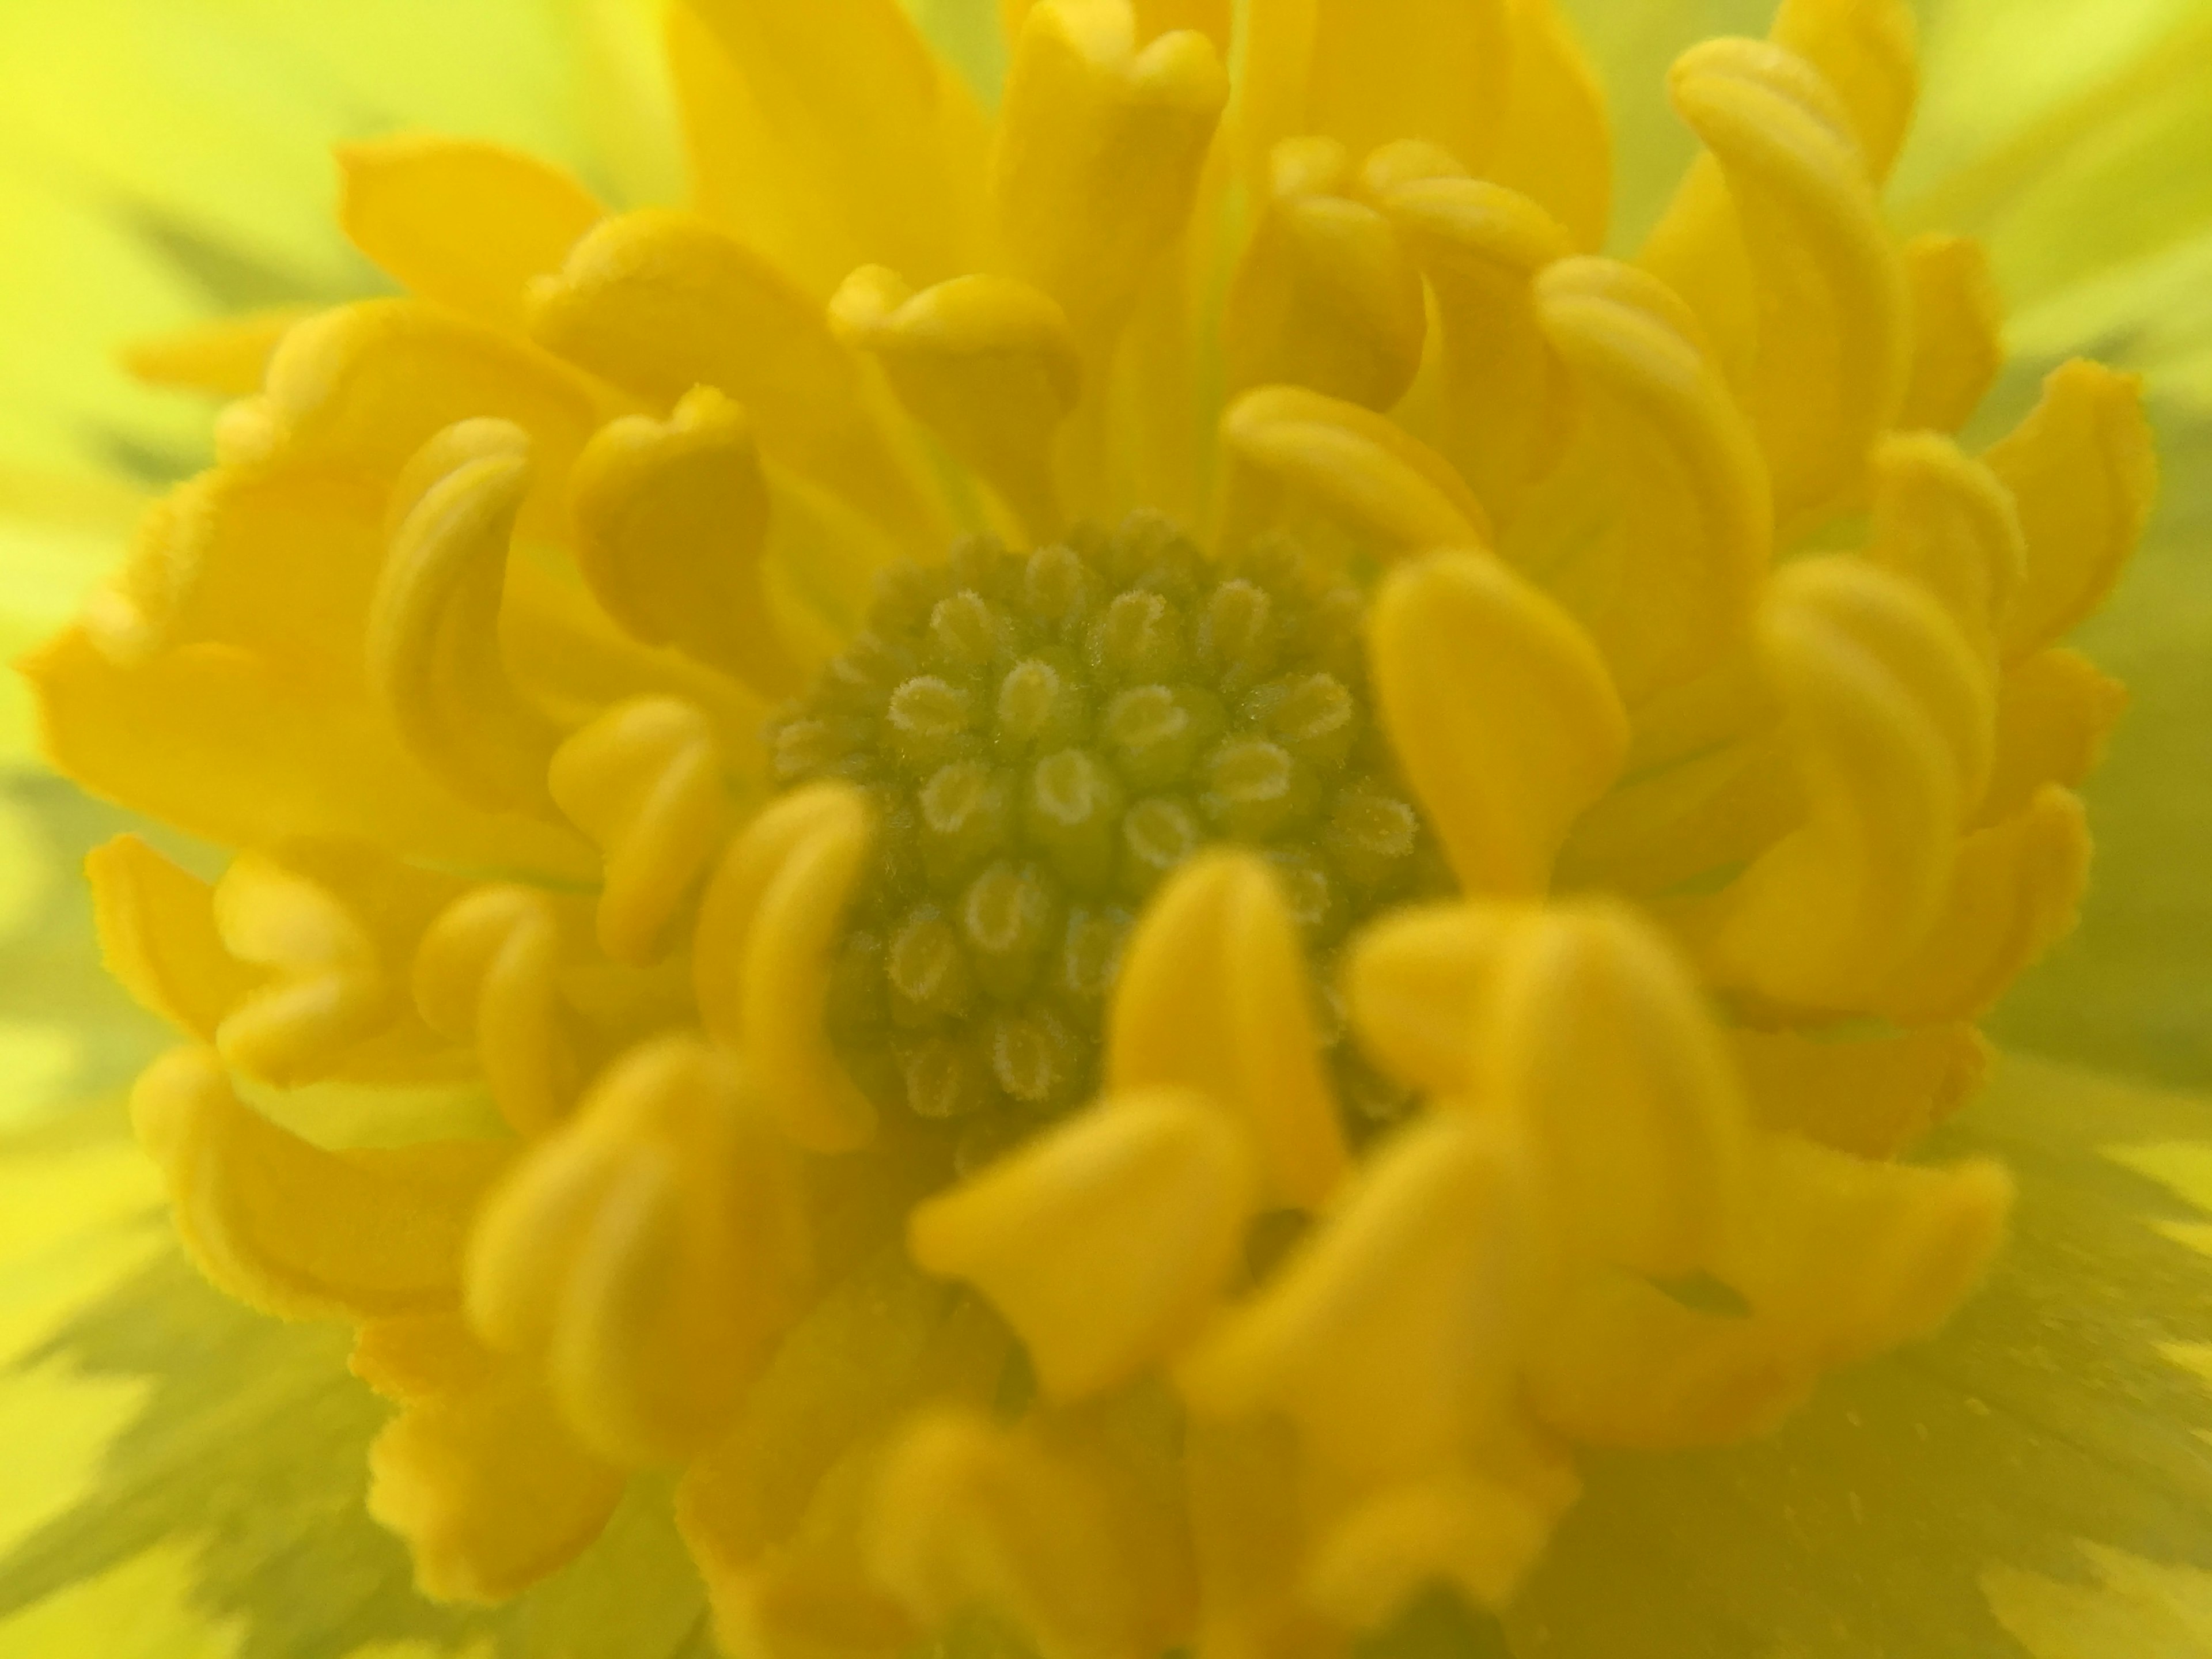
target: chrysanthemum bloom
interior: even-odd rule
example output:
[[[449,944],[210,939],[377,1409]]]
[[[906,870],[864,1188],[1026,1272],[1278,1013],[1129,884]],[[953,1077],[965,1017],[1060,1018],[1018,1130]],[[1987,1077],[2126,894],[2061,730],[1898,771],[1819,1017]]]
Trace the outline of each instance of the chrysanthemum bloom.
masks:
[[[267,1313],[354,1325],[353,1370],[397,1407],[372,1451],[369,1501],[439,1599],[510,1597],[588,1546],[638,1470],[674,1468],[677,1518],[732,1652],[889,1656],[975,1618],[1050,1659],[1334,1652],[1399,1620],[1432,1585],[1504,1607],[1577,1497],[1576,1448],[1704,1445],[1768,1429],[1832,1370],[1931,1331],[1999,1249],[2011,1188],[1996,1165],[1893,1161],[1979,1079],[1978,1015],[2072,921],[2089,854],[2076,797],[2122,695],[2062,638],[2109,590],[2143,524],[2154,465],[2131,378],[2069,362],[2017,430],[1977,453],[1954,441],[1999,368],[1996,301],[1972,241],[1893,236],[1876,202],[1914,100],[1911,27],[1901,5],[1788,0],[1767,40],[1710,40],[1675,64],[1669,94],[1706,149],[1634,262],[1604,259],[1609,139],[1592,76],[1547,0],[1254,4],[1232,43],[1226,0],[1012,3],[1006,100],[990,121],[889,0],[684,0],[671,19],[697,173],[695,210],[610,214],[573,178],[505,148],[408,136],[346,153],[346,230],[410,295],[164,342],[147,368],[228,392],[216,465],[153,511],[125,567],[31,663],[52,758],[94,791],[237,850],[211,884],[126,836],[90,865],[109,964],[184,1040],[139,1080],[131,1112],[202,1270]],[[474,1081],[504,1121],[316,1133],[307,1090]]]

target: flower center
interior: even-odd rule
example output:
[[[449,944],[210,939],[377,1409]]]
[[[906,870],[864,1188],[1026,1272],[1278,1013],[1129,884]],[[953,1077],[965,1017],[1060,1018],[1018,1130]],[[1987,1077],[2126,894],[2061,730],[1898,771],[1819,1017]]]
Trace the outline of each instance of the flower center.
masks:
[[[871,872],[854,905],[830,1010],[833,1041],[863,1090],[927,1120],[961,1120],[963,1163],[980,1158],[1095,1091],[1103,1017],[1125,938],[1144,899],[1168,873],[1204,845],[1230,841],[1262,850],[1277,869],[1308,947],[1328,1032],[1327,963],[1348,931],[1385,903],[1447,885],[1442,864],[1374,729],[1364,684],[1359,593],[1274,538],[1218,563],[1158,514],[1135,514],[1109,532],[1090,527],[1024,556],[983,537],[963,541],[943,567],[898,566],[883,580],[864,629],[770,732],[775,775],[787,787],[833,775],[864,785],[875,794],[879,827]],[[1395,1115],[1399,1097],[1339,1041],[1332,1051],[1349,1113],[1371,1121]]]

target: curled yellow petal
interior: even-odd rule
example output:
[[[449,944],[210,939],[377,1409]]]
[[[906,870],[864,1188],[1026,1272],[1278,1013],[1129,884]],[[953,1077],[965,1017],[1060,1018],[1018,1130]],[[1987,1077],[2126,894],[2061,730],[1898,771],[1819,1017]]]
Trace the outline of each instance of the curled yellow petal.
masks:
[[[1579,1443],[1653,1449],[1726,1443],[1770,1431],[1810,1393],[1814,1372],[1802,1357],[1777,1342],[1773,1330],[1749,1318],[1689,1308],[1639,1276],[1601,1271],[1576,1279],[1547,1307],[1537,1325],[1526,1376],[1532,1408],[1549,1428]]]
[[[744,106],[749,121],[714,129],[726,148],[699,158],[717,172],[752,175],[735,182],[744,190],[787,193],[812,231],[778,249],[799,268],[823,271],[828,281],[862,263],[884,261],[934,282],[974,268],[981,228],[985,125],[974,98],[951,64],[932,50],[908,12],[895,0],[823,0],[802,7],[762,6],[749,0],[684,0],[678,13],[719,47],[728,79],[720,96]],[[746,228],[761,216],[746,213]]]
[[[1820,72],[1847,112],[1871,178],[1878,184],[1887,178],[1907,132],[1918,92],[1917,26],[1907,0],[1782,0],[1767,38],[1807,60]]]
[[[1369,1155],[1331,1212],[1267,1285],[1227,1315],[1216,1334],[1177,1367],[1177,1382],[1194,1413],[1231,1419],[1278,1412],[1297,1425],[1310,1453],[1343,1474],[1364,1480],[1416,1476],[1492,1443],[1508,1420],[1525,1323],[1531,1243],[1523,1170],[1507,1134],[1472,1114],[1448,1112],[1418,1118]]]
[[[1628,720],[1595,645],[1560,607],[1504,563],[1486,553],[1437,553],[1392,572],[1376,598],[1370,622],[1370,646],[1376,700],[1393,747],[1464,889],[1473,893],[1540,894],[1548,882],[1553,856],[1572,820],[1612,784],[1628,747]]]
[[[845,903],[860,879],[872,832],[869,807],[858,790],[842,784],[819,784],[791,793],[765,809],[726,852],[702,898],[694,945],[693,982],[708,1033],[744,1054],[769,1109],[792,1140],[814,1152],[846,1151],[863,1144],[874,1133],[875,1111],[832,1054],[824,1025],[831,961]]]
[[[1975,831],[1960,843],[1946,903],[1919,948],[1873,1001],[1875,1011],[1911,1024],[1979,1016],[1990,1009],[2014,978],[2073,927],[2087,882],[2091,843],[2082,803],[2069,790],[2046,784],[2018,817]]]
[[[522,293],[529,279],[558,270],[569,248],[606,213],[587,189],[564,171],[522,151],[485,141],[410,133],[340,146],[340,224],[357,249],[415,294],[490,323],[519,330],[523,319]]]
[[[1964,1105],[1981,1087],[1993,1054],[1990,1046],[1971,1025],[1954,1023],[1864,1040],[1825,1039],[1790,1032],[1732,1031],[1728,1044],[1759,1123],[1774,1133],[1795,1134],[1862,1158],[1881,1159],[1896,1156],[1936,1123]]]
[[[372,480],[331,466],[217,467],[181,483],[148,508],[139,520],[126,558],[86,596],[84,626],[106,656],[119,665],[137,667],[179,646],[204,642],[246,647],[306,688],[326,694],[349,694],[359,687],[362,623],[382,556],[382,493]],[[299,549],[310,541],[318,556],[303,559]]]
[[[2003,1170],[1984,1159],[1945,1168],[1921,1168],[1862,1160],[1786,1135],[1770,1140],[1751,1190],[1759,1200],[1741,1219],[1729,1248],[1712,1265],[1717,1274],[1744,1296],[1756,1317],[1768,1324],[1779,1351],[1804,1366],[1825,1368],[1854,1361],[1931,1333],[1978,1282],[2002,1241],[2014,1189]]]
[[[1912,325],[1913,351],[1906,392],[1895,422],[1899,428],[1956,432],[1973,414],[2003,367],[2002,304],[1982,244],[1971,238],[1928,234],[1914,238],[1903,250]]]
[[[893,447],[852,354],[832,337],[818,305],[760,255],[696,216],[653,209],[607,220],[575,246],[559,275],[533,285],[528,300],[531,333],[550,349],[641,397],[669,407],[698,386],[712,386],[744,406],[763,456],[849,501],[855,507],[920,552],[935,552],[944,529],[909,460]]]
[[[629,416],[602,428],[580,455],[571,487],[578,567],[603,606],[633,636],[650,645],[671,644],[771,697],[796,690],[800,673],[775,625],[760,581],[771,509],[750,424],[743,410],[710,386],[686,392],[666,421]]]
[[[1006,270],[1053,298],[1083,337],[1119,320],[1150,266],[1182,228],[1196,195],[1202,165],[1229,91],[1217,46],[1202,33],[1180,29],[1140,45],[1129,0],[1039,0],[1028,13],[1015,46],[991,167],[996,241]]]
[[[369,1446],[368,1512],[408,1542],[419,1589],[436,1601],[489,1603],[504,1601],[573,1559],[599,1535],[623,1492],[625,1474],[583,1448],[562,1420],[550,1395],[526,1363],[483,1351],[457,1316],[447,1315],[375,1321],[362,1328],[351,1358],[355,1373],[402,1409]]]
[[[2027,552],[2025,576],[2000,630],[2004,655],[2010,661],[2056,640],[2098,606],[2118,579],[2148,520],[2157,487],[2157,461],[2150,428],[2142,409],[2141,380],[2077,359],[2052,372],[2045,381],[2041,401],[2016,429],[1986,452],[1982,459],[2014,497]]]
[[[424,446],[394,491],[392,535],[368,619],[368,659],[371,682],[380,702],[411,753],[455,793],[488,807],[529,807],[543,799],[544,770],[556,738],[546,718],[527,702],[507,674],[498,631],[510,538],[532,472],[527,436],[508,422],[474,419],[446,429]]]
[[[1287,904],[1267,865],[1248,853],[1215,852],[1193,858],[1173,874],[1150,902],[1125,950],[1109,1021],[1106,1071],[1115,1090],[1164,1086],[1202,1090],[1222,1106],[1249,1137],[1269,1202],[1311,1208],[1328,1196],[1347,1162],[1332,1094],[1319,1063],[1301,945]]]
[[[1612,203],[1613,135],[1602,83],[1557,0],[1513,0],[1510,7],[1510,87],[1502,129],[1484,175],[1539,204],[1566,228],[1577,252],[1595,252],[1605,240]]]
[[[1351,166],[1342,147],[1328,139],[1285,140],[1271,161],[1271,191],[1231,282],[1222,322],[1222,347],[1231,390],[1272,383],[1301,386],[1372,410],[1387,410],[1404,394],[1419,365],[1426,322],[1421,277],[1389,219],[1350,196]]]
[[[201,1042],[212,1043],[225,1017],[250,991],[256,975],[227,950],[216,921],[212,889],[138,837],[126,833],[94,848],[84,860],[104,964],[141,1005]]]
[[[1475,1110],[1509,1114],[1526,1135],[1552,1222],[1570,1249],[1656,1277],[1692,1272],[1711,1255],[1746,1179],[1747,1115],[1735,1077],[1689,968],[1644,921],[1618,902],[1597,901],[1552,908],[1514,933],[1468,1034],[1474,1057],[1467,1102]]]
[[[563,954],[561,924],[552,898],[541,890],[517,884],[482,887],[455,901],[425,933],[415,959],[411,985],[417,1009],[433,1030],[472,1045],[490,1093],[507,1121],[521,1134],[542,1134],[565,1116],[578,1091],[578,1062],[561,1024],[558,975]]]
[[[239,1102],[209,1051],[188,1048],[167,1054],[142,1074],[131,1095],[131,1118],[139,1140],[162,1170],[179,1234],[197,1264],[220,1288],[257,1308],[286,1318],[374,1318],[450,1309],[459,1297],[462,1243],[478,1198],[511,1155],[502,1142],[448,1142],[338,1152],[325,1152],[270,1122]]]
[[[264,854],[250,852],[234,860],[212,894],[212,915],[222,944],[231,957],[264,970],[266,976],[223,1014],[216,1042],[228,1065],[281,1086],[305,1081],[322,1073],[333,1055],[387,1024],[396,1012],[395,994],[377,945],[352,911],[329,888]]]
[[[1305,1586],[1306,1594],[1341,1627],[1372,1632],[1384,1628],[1425,1590],[1447,1584],[1478,1606],[1503,1610],[1542,1553],[1557,1516],[1508,1485],[1466,1470],[1447,1470],[1391,1486],[1369,1496],[1334,1524],[1316,1547]]]
[[[872,265],[851,274],[831,302],[830,319],[842,339],[877,356],[907,410],[997,490],[1033,538],[1047,540],[1062,526],[1062,510],[1054,459],[1058,428],[1079,400],[1083,365],[1061,307],[1034,288],[1007,276],[973,276],[953,278],[917,294],[892,271]]]
[[[210,840],[237,845],[272,845],[298,838],[371,837],[398,853],[442,867],[501,867],[562,882],[590,878],[591,852],[565,825],[474,808],[442,787],[408,755],[388,723],[363,696],[320,694],[258,653],[215,643],[186,646],[132,665],[118,665],[77,627],[59,634],[21,665],[40,697],[41,747],[53,763],[96,793]]]
[[[2102,672],[2077,651],[2054,647],[2009,665],[1998,683],[1995,760],[1976,822],[1984,827],[2019,815],[2045,783],[2076,787],[2087,778],[2100,759],[2109,734],[2128,705],[2127,688]]]
[[[1164,1089],[1117,1093],[989,1165],[977,1176],[916,1208],[908,1224],[910,1253],[926,1270],[972,1282],[1020,1334],[1047,1395],[1072,1401],[1117,1386],[1187,1341],[1239,1261],[1244,1225],[1257,1197],[1250,1154],[1219,1108],[1194,1091]]]
[[[567,1417],[592,1448],[616,1462],[641,1463],[687,1455],[708,1443],[735,1418],[746,1385],[793,1314],[809,1252],[787,1150],[761,1120],[738,1064],[694,1038],[672,1035],[639,1047],[604,1073],[568,1122],[526,1156],[487,1204],[469,1244],[466,1305],[473,1328],[496,1348],[539,1356]]]
[[[1578,617],[1596,640],[1628,704],[1707,671],[1743,630],[1771,554],[1771,513],[1765,474],[1758,448],[1686,307],[1659,283],[1627,265],[1578,257],[1550,264],[1535,279],[1539,324],[1565,363],[1579,400],[1578,427],[1562,464],[1539,485],[1510,528],[1502,550]]]
[[[434,435],[458,422],[486,418],[511,422],[526,432],[540,467],[523,516],[526,527],[558,535],[566,520],[558,484],[592,432],[615,410],[607,394],[558,360],[495,329],[422,301],[392,299],[358,302],[319,313],[287,331],[270,360],[263,395],[232,407],[218,430],[218,454],[228,462],[256,463],[277,459],[331,462],[392,479]]]
[[[1044,1659],[1128,1659],[1156,1649],[1159,1632],[1127,1565],[1127,1522],[1088,1472],[969,1410],[945,1407],[922,1413],[900,1431],[886,1452],[878,1480],[866,1556],[874,1576],[925,1626],[941,1626],[957,1613],[980,1606],[1008,1622],[1035,1644]]]
[[[668,949],[672,925],[729,834],[732,816],[719,742],[711,724],[698,709],[673,698],[646,697],[619,703],[567,739],[553,756],[546,782],[555,801],[605,853],[606,864],[597,915],[600,948],[617,962],[645,966]]]
[[[1909,343],[1904,270],[1882,223],[1863,152],[1833,91],[1805,59],[1776,45],[1718,40],[1694,48],[1676,63],[1669,82],[1674,104],[1719,162],[1753,269],[1759,319],[1756,362],[1747,396],[1771,471],[1776,517],[1785,526],[1835,503],[1856,486],[1871,441],[1894,417],[1905,391]]]
[[[1540,913],[1535,906],[1480,902],[1424,906],[1395,911],[1361,933],[1347,953],[1343,981],[1349,1015],[1363,1049],[1401,1082],[1431,1095],[1464,1095],[1473,1083],[1476,1051],[1470,1041],[1498,974],[1510,958],[1517,930],[1536,924]]]
[[[1817,1007],[1845,1007],[1868,994],[1927,933],[1944,902],[1960,830],[1988,773],[1993,706],[1987,677],[1938,604],[1918,587],[1857,560],[1806,561],[1778,576],[1760,621],[1762,659],[1786,709],[1807,805],[1807,822],[1763,854],[1723,896],[1725,914],[1710,954],[1723,977],[1782,1000]]]
[[[1448,461],[1374,411],[1298,387],[1270,386],[1249,392],[1233,401],[1221,418],[1226,471],[1220,541],[1231,549],[1270,529],[1284,529],[1299,536],[1313,556],[1389,560],[1438,547],[1483,547],[1491,544],[1487,515]]]
[[[1538,325],[1532,286],[1538,271],[1574,252],[1568,233],[1535,202],[1492,182],[1448,176],[1401,179],[1378,192],[1377,204],[1400,234],[1430,286],[1441,328],[1439,449],[1454,463],[1498,525],[1510,524],[1532,480],[1556,461],[1567,434],[1569,413],[1561,368]]]
[[[1871,458],[1874,531],[1871,555],[1876,562],[1917,581],[1938,599],[1978,654],[1994,666],[1996,627],[2010,603],[2025,567],[2025,548],[2014,498],[1988,467],[1965,456],[1948,439],[1925,432],[1887,434],[1876,445]]]

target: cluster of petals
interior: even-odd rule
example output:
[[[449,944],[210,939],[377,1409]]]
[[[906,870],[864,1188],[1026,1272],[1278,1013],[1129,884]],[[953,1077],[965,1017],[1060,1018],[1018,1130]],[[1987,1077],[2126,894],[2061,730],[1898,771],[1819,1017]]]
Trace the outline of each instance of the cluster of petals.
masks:
[[[1437,1583],[1503,1606],[1575,1495],[1574,1447],[1708,1444],[1769,1427],[1829,1370],[1929,1332],[1970,1290],[2001,1240],[2010,1188],[2000,1169],[1893,1161],[1979,1079],[1978,1014],[2072,922],[2089,850],[2076,795],[2122,699],[2061,636],[2106,593],[2142,526],[2154,470],[2134,383],[2087,362],[2058,368],[2020,427],[1977,453],[1955,440],[2000,365],[1996,304],[1972,243],[1892,236],[1877,200],[1913,104],[1912,32],[1902,0],[1786,0],[1768,40],[1707,41],[1675,64],[1669,93],[1705,150],[1634,260],[1604,258],[1609,139],[1601,98],[1553,0],[1253,0],[1232,46],[1228,0],[1010,0],[1005,102],[989,118],[890,0],[678,0],[669,35],[697,177],[692,207],[611,213],[574,179],[497,146],[410,136],[345,154],[345,229],[408,295],[208,331],[146,355],[169,377],[228,395],[215,465],[154,509],[125,566],[33,663],[51,754],[87,787],[236,851],[212,883],[129,836],[90,861],[107,961],[186,1041],[140,1080],[133,1115],[206,1274],[274,1316],[351,1321],[356,1372],[398,1408],[373,1450],[372,1510],[406,1539],[430,1595],[505,1598],[586,1548],[636,1468],[680,1467],[678,1516],[734,1653],[892,1653],[979,1609],[1054,1659],[1334,1651]],[[1226,551],[1271,535],[1360,581],[1376,719],[1459,890],[1372,920],[1347,945],[1330,1006],[1416,1109],[1355,1146],[1322,1064],[1297,921],[1268,862],[1229,844],[1193,858],[1146,904],[1118,970],[1098,1097],[983,1167],[952,1176],[929,1136],[854,1086],[825,1027],[836,945],[877,830],[865,792],[832,781],[777,793],[762,726],[848,640],[878,572],[983,526],[1024,547],[1142,507],[1178,516]],[[454,1117],[475,1090],[501,1121]]]

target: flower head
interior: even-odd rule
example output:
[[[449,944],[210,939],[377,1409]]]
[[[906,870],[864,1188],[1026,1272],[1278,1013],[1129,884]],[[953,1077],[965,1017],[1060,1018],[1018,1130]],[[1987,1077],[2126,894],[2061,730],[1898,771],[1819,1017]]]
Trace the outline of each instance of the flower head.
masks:
[[[226,392],[216,463],[152,511],[125,567],[32,662],[53,759],[94,789],[237,849],[212,883],[126,836],[91,862],[108,963],[186,1042],[141,1078],[131,1112],[206,1275],[270,1314],[351,1322],[354,1370],[398,1408],[373,1450],[370,1502],[439,1598],[511,1596],[588,1545],[639,1468],[678,1468],[677,1517],[734,1651],[893,1653],[979,1609],[1047,1657],[1336,1650],[1444,1586],[1492,1608],[1509,1601],[1577,1493],[1576,1447],[1711,1444],[1771,1426],[1829,1370],[1929,1333],[1969,1293],[2000,1243],[2012,1188],[1996,1165],[1893,1161],[1979,1081],[1978,1015],[2073,920],[2089,851],[2077,798],[2121,694],[2061,639],[2108,591],[2144,521],[2154,469],[2132,378],[2072,362],[2018,429],[1976,453],[1956,439],[1999,367],[1996,306],[1972,242],[1893,235],[1877,201],[1914,101],[1913,35],[1903,6],[1786,0],[1768,40],[1707,41],[1675,64],[1668,92],[1705,151],[1633,261],[1601,258],[1610,191],[1604,105],[1550,1],[1011,3],[1006,99],[988,119],[890,0],[682,0],[670,33],[697,170],[694,207],[609,213],[573,178],[503,147],[410,136],[346,152],[346,230],[410,294],[167,341],[150,361]],[[254,1098],[334,1080],[392,1089],[473,1081],[503,1122],[338,1146],[273,1121]]]

